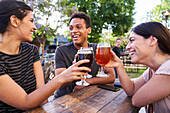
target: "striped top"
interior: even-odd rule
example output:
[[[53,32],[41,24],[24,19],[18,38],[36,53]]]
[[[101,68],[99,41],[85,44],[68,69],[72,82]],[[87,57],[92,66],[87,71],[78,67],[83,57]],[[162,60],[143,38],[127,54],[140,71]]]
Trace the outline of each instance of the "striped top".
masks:
[[[35,76],[33,70],[33,63],[39,60],[40,60],[39,55],[38,48],[35,46],[26,42],[22,42],[20,46],[20,50],[19,54],[13,55],[9,55],[4,53],[0,51],[0,76],[7,74],[19,85],[24,89],[27,93],[28,94],[35,90],[36,88],[36,81]],[[10,106],[6,104],[1,101],[0,102],[0,113],[3,112],[13,112],[11,113],[18,112],[24,112],[20,110]]]

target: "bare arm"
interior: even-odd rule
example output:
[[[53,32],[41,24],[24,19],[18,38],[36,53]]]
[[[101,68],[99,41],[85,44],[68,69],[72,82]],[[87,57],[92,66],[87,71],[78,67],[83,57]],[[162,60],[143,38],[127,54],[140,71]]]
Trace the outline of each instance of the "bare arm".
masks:
[[[170,76],[166,75],[153,75],[153,77],[144,85],[135,93],[132,99],[132,103],[134,106],[141,107],[148,104],[152,103],[161,99],[169,95],[170,95],[170,81],[169,83],[170,79]]]
[[[42,68],[41,63],[42,62],[38,61],[33,64],[34,72],[36,79],[36,89],[37,89],[43,86],[44,84],[45,86],[44,77],[43,71]],[[48,101],[48,99],[43,102],[44,103],[48,102]]]
[[[128,96],[133,96],[140,87],[145,84],[145,82],[142,76],[141,76],[134,81],[136,82],[132,82],[125,71],[124,67],[122,62],[118,65],[120,66],[116,68],[117,70],[117,72],[119,76],[120,84],[121,82],[122,87],[125,91]]]
[[[120,82],[123,88],[128,96],[133,96],[132,99],[132,103],[134,106],[141,107],[148,104],[152,103],[161,99],[169,95],[170,93],[170,76],[166,75],[154,75],[146,84],[143,78],[143,76],[141,76],[134,81],[136,82],[132,82],[128,76],[127,75],[123,66],[123,64],[120,59],[119,60],[113,52],[112,53],[112,59],[107,66],[110,67],[115,67],[117,70],[119,77]]]
[[[67,69],[65,68],[57,68],[59,69],[55,69],[55,75],[57,75],[64,71],[65,70]],[[70,82],[66,83],[65,83],[58,89],[63,89],[67,87],[72,83]]]
[[[138,89],[144,84],[144,81],[142,77],[140,77],[134,82],[131,81],[126,72],[123,65],[122,61],[116,56],[114,52],[110,52],[112,53],[112,57],[110,61],[107,65],[107,67],[111,67],[116,68],[117,72],[119,76],[120,84],[121,82],[122,87],[125,91],[128,96],[133,96]]]
[[[81,74],[87,75],[87,73],[81,71],[86,71],[90,72],[91,71],[89,68],[85,67],[77,67],[81,64],[89,62],[88,60],[82,60],[71,66],[60,74],[54,78],[49,82],[46,85],[42,86],[31,93],[29,94],[26,93],[22,87],[21,87],[8,75],[7,74],[0,76],[0,100],[7,104],[17,108],[19,109],[23,109],[23,110],[35,107],[39,105],[44,101],[50,96],[54,93],[53,92],[57,90],[63,83],[70,82],[74,80],[77,80],[82,78],[78,75],[83,75]]]
[[[109,77],[95,77],[87,79],[85,80],[91,84],[103,84],[114,83],[115,79],[115,75],[114,70],[113,68],[106,68],[105,66],[104,71],[105,73],[109,75]]]

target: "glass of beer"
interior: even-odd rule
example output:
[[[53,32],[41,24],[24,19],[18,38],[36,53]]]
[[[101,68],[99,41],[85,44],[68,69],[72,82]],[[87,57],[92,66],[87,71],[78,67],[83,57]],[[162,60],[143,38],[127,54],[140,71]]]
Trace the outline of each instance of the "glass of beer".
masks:
[[[93,48],[91,47],[81,47],[79,51],[78,49],[76,60],[77,63],[79,60],[87,59],[91,61],[90,62],[79,65],[82,66],[89,67],[90,68],[93,62]],[[83,86],[87,86],[90,84],[84,80],[86,79],[81,79],[81,81],[77,81],[76,84],[79,85]],[[82,75],[80,76],[84,76],[82,77],[86,78],[86,76]],[[92,77],[87,77],[89,78],[90,78]],[[89,74],[88,76],[90,76]]]
[[[97,46],[95,59],[97,63],[97,64],[101,66],[101,71],[99,72],[100,73],[95,76],[100,77],[107,77],[110,76],[104,73],[104,68],[106,64],[110,61],[111,56],[111,52],[109,51],[111,51],[111,47],[109,43],[103,42],[102,42],[97,45]]]

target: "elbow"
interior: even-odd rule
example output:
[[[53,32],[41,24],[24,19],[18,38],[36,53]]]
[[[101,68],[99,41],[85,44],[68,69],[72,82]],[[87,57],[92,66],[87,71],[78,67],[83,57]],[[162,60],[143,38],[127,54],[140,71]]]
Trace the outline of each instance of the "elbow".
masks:
[[[133,97],[132,98],[132,105],[136,107],[142,107],[141,103],[136,99]]]
[[[113,77],[109,79],[108,83],[114,83],[115,81],[115,77]]]
[[[39,106],[37,105],[23,105],[25,106],[15,107],[21,110],[28,110],[32,108]]]
[[[113,75],[113,76],[109,78],[110,83],[114,83],[115,81],[115,75]]]
[[[28,110],[32,108],[34,108],[40,105],[41,104],[43,104],[43,102],[38,103],[40,102],[28,102],[24,101],[26,102],[16,105],[15,107],[21,110]]]

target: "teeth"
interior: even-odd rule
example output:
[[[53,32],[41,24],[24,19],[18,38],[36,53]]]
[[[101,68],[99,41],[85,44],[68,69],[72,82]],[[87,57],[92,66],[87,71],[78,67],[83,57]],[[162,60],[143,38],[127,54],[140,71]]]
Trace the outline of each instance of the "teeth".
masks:
[[[131,55],[135,53],[136,52],[130,52],[129,55]]]
[[[78,36],[79,35],[74,35],[73,38],[77,38]]]

